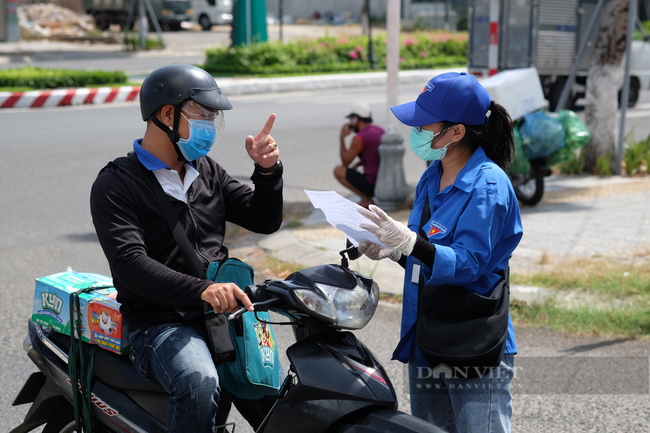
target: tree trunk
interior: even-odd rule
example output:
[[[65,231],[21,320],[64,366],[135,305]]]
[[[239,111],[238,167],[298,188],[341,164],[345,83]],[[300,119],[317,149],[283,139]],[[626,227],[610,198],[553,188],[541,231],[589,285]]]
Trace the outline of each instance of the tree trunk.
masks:
[[[618,92],[622,83],[623,72],[621,66],[622,59],[625,51],[628,13],[630,0],[607,0],[601,13],[602,17],[587,81],[585,115],[586,125],[591,134],[591,140],[585,148],[584,171],[594,172],[596,168],[596,162],[599,156],[605,156],[608,150],[610,151],[610,168],[612,172],[616,172],[616,147]]]

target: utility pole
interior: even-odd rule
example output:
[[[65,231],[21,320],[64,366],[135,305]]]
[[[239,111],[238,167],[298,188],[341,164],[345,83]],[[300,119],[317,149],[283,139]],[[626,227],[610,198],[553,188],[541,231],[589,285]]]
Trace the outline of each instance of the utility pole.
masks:
[[[636,19],[637,19],[637,0],[629,0],[628,21],[628,25],[626,39],[626,55],[624,69],[624,82],[621,94],[621,100],[620,104],[621,108],[621,113],[616,161],[616,174],[621,175],[622,160],[624,147],[626,113],[629,99],[630,81],[630,64],[632,55],[631,48]]]
[[[375,204],[386,211],[394,210],[402,206],[408,193],[403,166],[403,157],[405,149],[402,144],[403,138],[398,131],[398,122],[390,110],[391,106],[397,105],[397,93],[399,65],[400,29],[401,14],[400,7],[400,0],[388,0],[387,9],[387,53],[386,57],[387,71],[387,94],[386,117],[388,125],[379,147],[380,159],[377,181],[375,187]]]
[[[162,45],[164,43],[160,26],[152,6],[149,0],[138,0],[139,14],[140,14],[139,21],[139,31],[141,50],[146,50],[146,44],[148,24],[147,18],[147,10]],[[131,0],[126,22],[124,29],[125,35],[131,26],[135,12],[135,4],[136,0]]]
[[[499,16],[500,0],[490,0],[490,9],[489,13],[490,25],[489,37],[488,54],[488,67],[489,71],[487,75],[492,76],[498,72],[498,58],[499,36]]]
[[[283,0],[279,0],[279,39],[282,44],[283,42]]]
[[[139,0],[139,25],[140,45],[141,51],[146,51],[146,44],[148,29],[148,25],[144,2],[146,0]]]
[[[370,63],[370,67],[373,71],[377,68],[373,44],[371,28],[372,26],[372,22],[370,8],[370,0],[365,0],[365,10],[367,15],[368,35],[368,59]]]

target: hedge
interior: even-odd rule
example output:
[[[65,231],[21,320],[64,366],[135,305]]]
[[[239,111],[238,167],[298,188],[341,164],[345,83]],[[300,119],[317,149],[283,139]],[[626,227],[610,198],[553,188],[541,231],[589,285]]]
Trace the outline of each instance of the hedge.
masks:
[[[254,43],[249,46],[243,45],[235,47],[221,47],[208,50],[203,68],[214,74],[268,75],[294,73],[338,72],[371,71],[368,59],[368,37],[361,36],[350,38],[339,38],[327,37],[314,40],[304,40],[287,43],[275,42]],[[421,33],[416,35],[404,36],[400,39],[400,69],[423,69],[439,67],[459,66],[466,64],[467,33]],[[373,49],[378,69],[386,69],[386,36],[373,37]]]
[[[0,87],[28,87],[36,89],[50,89],[61,88],[84,87],[88,85],[119,84],[126,84],[128,77],[123,71],[93,71],[58,69],[49,69],[34,67],[0,70]]]

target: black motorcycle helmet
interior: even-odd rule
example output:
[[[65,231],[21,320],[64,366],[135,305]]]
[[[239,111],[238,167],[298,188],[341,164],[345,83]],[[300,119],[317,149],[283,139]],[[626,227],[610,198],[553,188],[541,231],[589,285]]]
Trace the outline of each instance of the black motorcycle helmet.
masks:
[[[167,133],[175,148],[180,160],[185,161],[177,144],[180,138],[178,131],[180,119],[181,107],[184,101],[191,99],[211,109],[220,110],[232,110],[232,105],[223,93],[212,76],[204,70],[192,65],[177,64],[162,67],[153,71],[144,81],[141,87],[139,96],[142,119],[146,122],[150,117],[154,124]],[[159,107],[168,104],[174,105],[175,109],[174,122],[172,130],[165,126],[154,114]]]

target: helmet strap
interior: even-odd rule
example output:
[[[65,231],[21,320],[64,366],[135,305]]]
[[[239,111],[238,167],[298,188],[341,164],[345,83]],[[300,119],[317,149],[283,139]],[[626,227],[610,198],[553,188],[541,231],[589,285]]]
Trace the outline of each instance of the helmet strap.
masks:
[[[152,115],[151,118],[154,124],[158,127],[164,132],[165,132],[172,143],[178,156],[178,161],[187,162],[182,153],[178,145],[178,141],[180,140],[180,136],[178,130],[180,122],[182,103],[175,105],[173,128],[170,129],[164,124],[159,120],[155,114]]]

